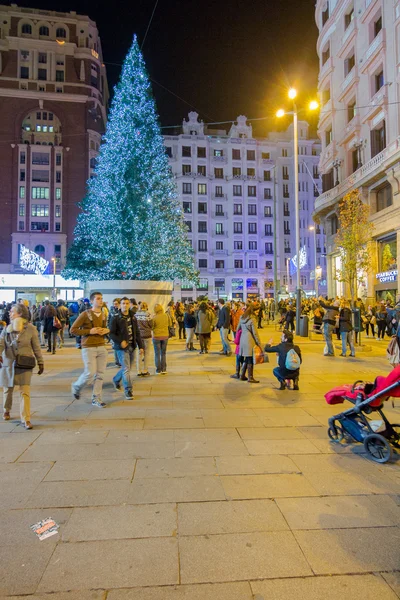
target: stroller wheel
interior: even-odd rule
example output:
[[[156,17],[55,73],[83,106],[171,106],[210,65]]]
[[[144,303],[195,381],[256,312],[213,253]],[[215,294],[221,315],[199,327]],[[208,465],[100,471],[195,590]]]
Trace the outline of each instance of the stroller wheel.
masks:
[[[376,462],[381,463],[385,463],[389,461],[392,455],[392,449],[388,441],[382,436],[378,434],[369,434],[364,439],[364,445],[365,449],[370,457]]]
[[[343,440],[344,436],[343,428],[339,427],[329,427],[328,431],[328,435],[333,442],[339,443]]]
[[[391,443],[395,448],[400,449],[400,424],[392,424],[391,426],[394,431],[394,435],[392,435],[390,439]]]

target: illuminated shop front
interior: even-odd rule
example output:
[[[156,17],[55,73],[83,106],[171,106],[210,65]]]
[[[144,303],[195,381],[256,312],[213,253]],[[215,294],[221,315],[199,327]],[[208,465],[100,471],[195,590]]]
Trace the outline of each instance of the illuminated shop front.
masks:
[[[375,276],[375,283],[374,287],[375,291],[375,297],[377,301],[384,300],[389,300],[392,302],[396,302],[398,286],[397,253],[397,239],[395,234],[378,240],[378,261],[379,271]]]

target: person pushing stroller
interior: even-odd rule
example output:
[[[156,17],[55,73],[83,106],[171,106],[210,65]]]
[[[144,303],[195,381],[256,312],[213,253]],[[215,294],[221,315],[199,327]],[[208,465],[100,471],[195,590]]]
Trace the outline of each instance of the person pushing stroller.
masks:
[[[278,367],[273,369],[273,373],[280,383],[280,390],[290,389],[290,380],[293,380],[293,390],[299,390],[299,384],[300,366],[302,362],[301,352],[299,346],[293,344],[293,334],[287,330],[283,330],[280,344],[272,345],[272,339],[265,346],[264,351],[268,353],[272,353],[274,352],[278,354]]]

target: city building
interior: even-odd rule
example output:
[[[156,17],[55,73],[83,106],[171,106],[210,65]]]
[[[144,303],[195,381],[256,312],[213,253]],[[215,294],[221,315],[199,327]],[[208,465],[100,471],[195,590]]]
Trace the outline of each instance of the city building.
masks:
[[[254,139],[251,126],[245,116],[239,116],[229,131],[208,129],[198,118],[197,113],[191,112],[179,135],[164,135],[164,143],[177,183],[189,236],[195,251],[196,264],[200,273],[200,285],[195,289],[183,281],[175,285],[175,298],[194,298],[206,294],[211,298],[238,298],[280,296],[295,293],[296,278],[292,259],[295,255],[295,214],[294,197],[293,126],[280,133],[274,132],[262,139]],[[322,277],[319,283],[321,292],[325,291],[326,277],[324,238],[323,232],[318,226],[313,229],[314,201],[319,192],[318,164],[320,149],[320,140],[309,138],[309,124],[301,120],[299,124],[299,179],[301,270],[301,285],[306,294],[313,294],[316,288],[314,278],[315,266],[322,266]]]
[[[323,192],[316,200],[315,215],[324,227],[327,235],[328,291],[330,297],[349,293],[335,277],[340,265],[340,259],[334,247],[335,234],[338,228],[338,204],[345,194],[354,189],[359,189],[363,199],[370,206],[370,218],[374,225],[373,254],[373,271],[362,281],[357,294],[368,302],[387,298],[395,300],[399,292],[399,283],[397,275],[397,259],[400,241],[400,155],[399,88],[400,38],[400,2],[396,0],[318,0],[316,4],[316,21],[319,31],[317,49],[320,61],[319,84],[321,107],[319,134],[322,144],[320,167],[323,183]]]
[[[105,127],[108,90],[99,34],[95,23],[89,17],[76,14],[25,8],[13,4],[9,6],[0,5],[0,204],[3,208],[0,223],[0,299],[13,299],[13,294],[29,293],[37,296],[37,300],[43,299],[53,287],[53,266],[57,274],[64,266],[67,246],[71,242],[78,212],[78,203],[85,195],[86,183],[92,172]],[[50,274],[45,274],[49,284],[47,288],[40,273],[26,275],[29,271],[21,266],[21,245],[25,247],[50,263]],[[73,297],[77,282],[65,282],[58,276],[58,297]]]

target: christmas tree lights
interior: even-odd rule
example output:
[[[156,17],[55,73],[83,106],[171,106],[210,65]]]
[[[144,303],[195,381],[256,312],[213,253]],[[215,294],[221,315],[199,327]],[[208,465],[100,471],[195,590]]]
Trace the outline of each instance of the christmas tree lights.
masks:
[[[198,276],[194,266],[194,253],[189,241],[175,182],[166,155],[150,83],[136,37],[125,59],[119,83],[116,87],[105,134],[95,168],[95,176],[88,183],[88,191],[80,206],[82,211],[78,217],[74,235],[74,241],[67,254],[67,262],[63,277],[84,280],[110,280],[115,279],[168,280],[179,279],[195,284]]]

